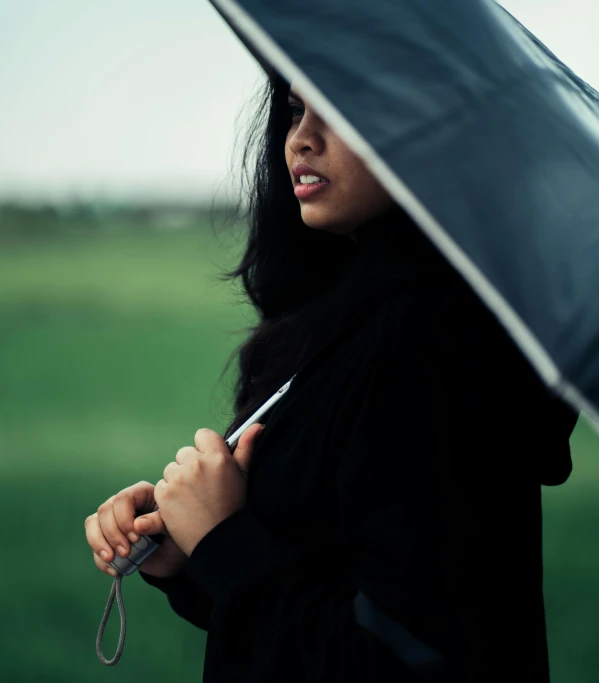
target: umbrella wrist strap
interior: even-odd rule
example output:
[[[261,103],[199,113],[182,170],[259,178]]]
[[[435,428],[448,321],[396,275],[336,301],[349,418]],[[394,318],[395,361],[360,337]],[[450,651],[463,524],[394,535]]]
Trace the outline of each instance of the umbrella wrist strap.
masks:
[[[126,618],[124,605],[122,597],[121,584],[123,576],[120,574],[114,579],[96,640],[96,653],[101,662],[107,666],[113,666],[118,662],[121,656],[124,645],[126,633]],[[111,660],[107,660],[104,656],[102,650],[102,642],[105,628],[116,596],[120,615],[121,622],[119,639],[116,652],[114,656]]]

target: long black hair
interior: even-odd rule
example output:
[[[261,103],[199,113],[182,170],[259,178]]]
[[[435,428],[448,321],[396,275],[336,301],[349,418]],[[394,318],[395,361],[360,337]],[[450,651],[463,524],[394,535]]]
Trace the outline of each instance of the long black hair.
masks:
[[[360,265],[358,247],[349,237],[306,226],[303,222],[285,159],[285,143],[291,122],[291,110],[288,103],[289,83],[277,73],[267,71],[267,77],[256,99],[256,113],[250,120],[241,162],[241,193],[230,217],[239,218],[247,233],[247,243],[239,265],[233,271],[221,273],[220,280],[241,279],[245,295],[258,314],[258,323],[250,329],[246,340],[231,353],[223,374],[235,359],[238,363],[238,373],[234,389],[234,417],[225,432],[226,439],[261,405],[294,374],[319,335],[335,327],[327,324],[334,308],[349,310],[362,298],[369,306],[382,292],[375,287],[364,287]],[[413,220],[398,203],[375,220],[394,225],[390,234],[401,235],[402,246],[419,244],[419,257],[424,265],[437,275],[444,272],[444,284],[458,280],[460,292],[466,291],[473,301],[478,301],[463,279],[421,232]],[[555,424],[562,424],[568,437],[579,415],[560,400],[551,403],[556,406]],[[393,254],[377,253],[377,267],[386,272],[395,268]],[[543,475],[543,483],[560,483],[567,478],[568,471]],[[248,201],[244,212],[239,210],[246,197]],[[380,277],[380,286],[384,288],[388,280]],[[481,312],[486,310],[479,301]]]
[[[239,265],[234,270],[221,274],[220,280],[240,278],[247,298],[258,314],[258,322],[244,342],[233,351],[222,374],[235,359],[238,363],[238,373],[234,391],[234,418],[226,430],[226,439],[263,403],[294,374],[300,361],[309,347],[312,328],[310,321],[310,304],[317,301],[338,282],[355,258],[356,246],[349,237],[309,227],[304,224],[285,158],[285,142],[292,121],[291,110],[288,103],[289,82],[277,73],[269,73],[255,99],[256,110],[247,129],[241,162],[241,190],[233,215],[247,226],[247,243]],[[245,209],[240,211],[246,199]]]

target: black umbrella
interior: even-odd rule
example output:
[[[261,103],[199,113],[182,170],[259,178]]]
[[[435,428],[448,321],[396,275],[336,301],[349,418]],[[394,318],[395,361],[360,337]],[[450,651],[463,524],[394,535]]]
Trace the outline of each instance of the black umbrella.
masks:
[[[599,94],[569,69],[507,11],[491,0],[210,0],[267,72],[276,71],[299,88],[319,114],[331,125],[469,283],[498,318],[548,385],[599,426]]]

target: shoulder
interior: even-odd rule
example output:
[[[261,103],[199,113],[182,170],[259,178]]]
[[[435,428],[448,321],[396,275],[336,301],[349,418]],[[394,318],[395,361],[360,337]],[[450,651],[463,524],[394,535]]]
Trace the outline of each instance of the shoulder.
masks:
[[[399,291],[384,301],[357,333],[350,348],[346,371],[354,373],[358,394],[366,389],[374,396],[390,385],[397,393],[394,402],[412,400],[426,410],[440,412],[457,425],[477,419],[481,425],[509,420],[520,425],[535,423],[534,413],[542,420],[552,394],[523,353],[497,318],[465,283],[445,282],[442,288],[424,282],[417,292]]]
[[[528,363],[514,341],[495,315],[464,280],[456,278],[447,278],[442,280],[420,281],[407,292],[400,292],[386,300],[378,313],[378,323],[384,330],[383,340],[385,344],[396,345],[443,359],[452,358],[456,360],[472,358],[487,361],[514,363],[521,368],[528,367]]]

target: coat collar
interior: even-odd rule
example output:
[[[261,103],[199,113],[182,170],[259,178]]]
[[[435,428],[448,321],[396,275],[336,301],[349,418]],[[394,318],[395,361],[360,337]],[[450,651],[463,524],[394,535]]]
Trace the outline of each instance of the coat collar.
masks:
[[[407,275],[414,270],[438,271],[438,275],[451,276],[451,272],[457,273],[442,254],[407,213],[397,204],[393,204],[391,208],[359,226],[356,232],[356,254],[360,266],[371,270],[389,274],[393,273]]]

